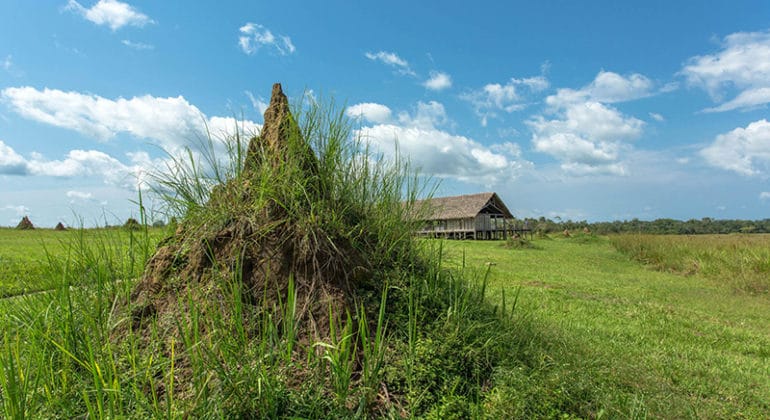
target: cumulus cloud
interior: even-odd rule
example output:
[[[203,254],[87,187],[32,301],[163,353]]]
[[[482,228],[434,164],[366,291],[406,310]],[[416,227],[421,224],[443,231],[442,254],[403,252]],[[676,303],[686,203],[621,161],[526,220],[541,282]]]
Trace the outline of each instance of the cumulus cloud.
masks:
[[[395,68],[398,73],[406,75],[416,76],[416,74],[410,67],[407,61],[397,55],[396,53],[383,51],[380,51],[375,53],[369,52],[364,53],[367,59],[374,61],[378,61],[382,63]]]
[[[66,10],[73,11],[94,24],[107,26],[114,31],[128,25],[133,26],[142,27],[149,23],[153,23],[152,19],[140,12],[132,6],[126,3],[115,0],[100,0],[90,8],[85,7],[75,0],[70,0],[65,7]]]
[[[296,49],[289,36],[283,35],[274,35],[271,30],[259,24],[248,22],[239,29],[240,34],[239,39],[239,45],[244,53],[251,55],[255,54],[260,48],[264,46],[273,48],[279,55],[289,55],[295,52]]]
[[[438,91],[444,90],[450,88],[452,85],[452,80],[450,75],[446,73],[442,72],[434,71],[430,71],[430,78],[423,83],[423,86],[429,90]]]
[[[443,104],[436,101],[432,101],[426,102],[418,101],[412,114],[405,112],[399,113],[398,120],[403,125],[427,129],[443,126],[449,123],[449,119],[444,108]]]
[[[627,76],[623,76],[613,72],[600,71],[592,82],[588,85],[578,90],[567,88],[558,89],[556,94],[548,97],[546,101],[550,106],[562,106],[574,103],[591,101],[608,104],[630,101],[654,95],[660,92],[668,91],[669,87],[664,87],[659,90],[655,88],[655,83],[643,75],[635,73]]]
[[[374,123],[384,123],[390,120],[392,112],[390,108],[384,105],[376,103],[360,103],[351,106],[346,109],[346,115],[351,118],[360,118],[366,121]]]
[[[739,127],[727,133],[718,135],[712,143],[700,151],[700,155],[712,166],[731,171],[747,176],[767,176],[770,168],[770,123],[765,119],[750,123],[746,128]]]
[[[590,98],[596,101],[607,103],[623,102],[650,96],[653,94],[654,83],[644,75],[635,73],[625,77],[613,72],[601,71],[596,77],[592,83],[584,89]]]
[[[476,113],[481,119],[482,126],[486,126],[490,118],[496,118],[499,112],[504,112],[509,113],[523,109],[526,105],[523,101],[523,96],[522,88],[529,92],[539,92],[549,87],[549,81],[543,76],[537,76],[523,79],[511,78],[506,84],[492,83],[488,84],[480,89],[464,93],[459,97],[472,104]]]
[[[11,147],[8,146],[0,139],[0,174],[13,175],[24,175],[28,173],[28,170],[25,159],[14,151]]]
[[[206,125],[212,134],[220,135],[226,132],[233,133],[237,124],[247,132],[257,132],[260,125],[250,121],[237,122],[234,118],[218,117],[208,118],[196,107],[188,102],[183,96],[162,98],[146,95],[128,99],[120,98],[114,100],[95,95],[47,88],[40,90],[30,87],[4,88],[0,93],[0,98],[11,106],[14,111],[29,119],[55,126],[73,130],[102,141],[108,141],[119,133],[127,133],[139,139],[150,139],[158,141],[161,147],[172,152],[206,136]]]
[[[763,201],[767,201],[770,200],[770,192],[761,192],[759,195],[759,199]]]
[[[33,153],[30,158],[24,158],[0,140],[0,174],[28,176],[44,176],[62,178],[69,178],[95,176],[103,179],[105,184],[131,189],[135,188],[146,178],[146,174],[160,163],[159,161],[143,160],[137,160],[130,155],[133,164],[125,164],[103,152],[94,150],[72,150],[61,160],[50,160],[37,153]],[[66,194],[71,198],[84,198],[76,192]],[[10,165],[3,164],[8,161],[12,161]]]
[[[412,112],[400,112],[398,118],[398,123],[380,123],[365,127],[357,132],[360,136],[377,150],[391,157],[397,152],[409,157],[412,163],[420,169],[422,173],[441,178],[450,178],[489,186],[514,178],[532,164],[521,158],[520,148],[516,144],[508,143],[486,146],[468,137],[451,133],[437,127],[449,121],[443,105],[434,101],[426,103],[419,102]]]
[[[546,98],[547,112],[530,119],[527,124],[532,131],[532,143],[536,151],[548,154],[560,161],[562,170],[577,175],[592,175],[599,174],[626,175],[626,170],[621,161],[623,152],[631,148],[629,142],[641,136],[645,123],[639,119],[623,114],[608,103],[632,100],[653,94],[653,84],[643,75],[633,75],[626,77],[604,71],[599,73],[592,83],[578,90],[570,89],[559,89],[556,94]]]
[[[715,102],[722,102],[717,106],[705,109],[704,112],[721,112],[754,107],[770,103],[770,31],[762,32],[739,32],[728,35],[721,41],[721,50],[716,53],[692,57],[680,72],[690,86],[698,87],[706,90]],[[725,96],[733,92],[738,92],[734,98],[723,102]]]

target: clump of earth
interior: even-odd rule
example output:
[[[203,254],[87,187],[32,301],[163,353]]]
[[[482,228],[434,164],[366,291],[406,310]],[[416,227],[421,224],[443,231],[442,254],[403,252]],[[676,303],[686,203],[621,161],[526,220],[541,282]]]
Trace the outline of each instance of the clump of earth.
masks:
[[[19,223],[16,228],[22,230],[30,230],[35,228],[28,216],[24,216]]]
[[[312,205],[329,200],[318,175],[319,161],[312,149],[302,136],[280,84],[275,83],[260,134],[249,141],[242,174],[214,188],[199,217],[187,217],[179,223],[174,234],[160,243],[130,296],[118,309],[123,315],[113,331],[113,340],[120,340],[131,332],[142,339],[141,346],[158,348],[168,354],[171,338],[180,343],[179,325],[191,325],[193,314],[201,337],[215,327],[205,319],[225,319],[240,316],[249,336],[257,336],[261,327],[255,320],[258,314],[271,310],[270,318],[280,325],[291,284],[296,294],[295,322],[298,340],[308,345],[330,337],[330,322],[344,322],[347,313],[355,313],[359,300],[359,287],[371,282],[369,259],[341,233],[314,221]],[[265,198],[266,184],[281,183],[286,179],[293,179],[303,187],[291,192],[278,192]],[[232,304],[233,286],[245,310],[236,311]],[[360,216],[352,213],[344,216],[353,221]]]

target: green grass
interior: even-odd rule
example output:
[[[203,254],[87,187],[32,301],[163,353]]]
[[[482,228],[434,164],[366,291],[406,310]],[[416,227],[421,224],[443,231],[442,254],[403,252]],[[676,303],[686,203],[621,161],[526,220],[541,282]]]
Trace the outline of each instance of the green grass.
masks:
[[[101,253],[126,254],[130,247],[136,247],[145,231],[131,231],[120,228],[94,229],[72,229],[65,231],[58,231],[51,229],[20,230],[8,228],[0,228],[0,297],[5,297],[51,289],[55,287],[56,281],[51,275],[52,261],[62,259],[73,258],[83,258],[76,254],[84,249],[84,243],[102,242]],[[151,241],[156,241],[168,232],[162,228],[149,228],[147,232]],[[136,266],[143,261],[135,261]],[[132,267],[133,270],[142,267]]]
[[[770,290],[770,235],[766,234],[749,235],[732,234],[726,235],[673,236],[653,235],[618,235],[610,237],[613,246],[630,257],[655,269],[687,275],[696,274],[709,279],[718,284],[727,285],[735,290],[756,294],[768,294]]]
[[[444,266],[409,289],[390,289],[386,305],[399,313],[381,312],[374,328],[358,328],[359,340],[341,331],[338,341],[316,344],[318,357],[284,363],[287,347],[248,346],[245,352],[239,334],[224,336],[216,343],[201,340],[191,366],[175,366],[173,357],[140,353],[128,343],[117,345],[109,343],[109,315],[113,297],[130,290],[130,285],[107,281],[116,273],[129,273],[145,252],[126,230],[114,229],[61,232],[0,231],[6,247],[0,248],[1,255],[15,258],[19,266],[37,264],[54,292],[0,300],[0,325],[4,334],[0,349],[2,402],[4,417],[67,417],[88,414],[95,417],[136,416],[176,417],[185,413],[259,413],[263,415],[356,416],[358,398],[381,402],[385,383],[394,405],[379,415],[421,414],[427,418],[447,418],[453,415],[495,418],[560,417],[607,417],[760,418],[770,409],[766,396],[770,394],[770,307],[767,296],[738,293],[730,286],[705,277],[653,270],[618,252],[605,237],[534,239],[535,249],[508,249],[499,241],[446,241],[431,259]],[[156,387],[170,388],[177,369],[198,369],[198,402],[165,399]],[[83,281],[81,274],[63,277],[60,265],[69,258],[71,270],[84,261],[90,270],[102,266],[102,280]],[[365,380],[360,380],[351,351],[369,353]],[[497,317],[489,317],[480,301],[482,289],[487,302],[497,306]],[[55,278],[81,279],[87,287],[72,288]],[[150,231],[149,249],[164,231]],[[291,376],[301,374],[306,384],[298,386]],[[232,370],[229,364],[236,362],[249,370]],[[51,266],[43,248],[59,262]],[[272,339],[286,343],[277,329]],[[474,279],[478,287],[468,287],[465,279]],[[173,351],[184,351],[184,343],[176,343]],[[436,246],[439,241],[423,241],[423,245]],[[317,375],[328,376],[329,388]]]
[[[489,297],[499,296],[501,290],[513,291],[520,287],[518,312],[531,319],[536,330],[532,351],[539,359],[524,365],[526,380],[506,372],[498,390],[501,400],[528,402],[517,386],[530,387],[544,394],[528,403],[585,404],[597,416],[601,413],[615,417],[689,417],[712,418],[738,417],[757,418],[765,416],[770,409],[770,322],[770,301],[767,297],[735,293],[729,284],[720,284],[698,275],[687,276],[650,270],[615,250],[605,238],[558,238],[554,240],[535,240],[538,250],[509,250],[494,242],[447,242],[447,251],[458,265],[462,259],[481,270],[492,262]],[[511,386],[504,392],[506,380]]]

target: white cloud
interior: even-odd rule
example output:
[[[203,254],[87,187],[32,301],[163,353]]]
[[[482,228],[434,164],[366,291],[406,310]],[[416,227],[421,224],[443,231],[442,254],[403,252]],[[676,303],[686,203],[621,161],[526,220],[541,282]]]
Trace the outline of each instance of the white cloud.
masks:
[[[625,168],[619,163],[621,152],[630,148],[627,142],[638,138],[642,133],[644,122],[635,118],[625,116],[613,107],[598,102],[588,101],[561,104],[550,111],[558,118],[548,119],[541,114],[527,121],[533,133],[532,142],[535,150],[551,155],[560,161],[562,169],[567,172],[582,175],[605,173],[617,175],[625,175]]]
[[[366,52],[364,56],[373,61],[379,61],[389,66],[397,68],[398,73],[412,76],[416,76],[416,74],[410,67],[407,61],[398,56],[396,53],[390,52],[380,51],[376,53]]]
[[[7,205],[2,208],[2,210],[10,210],[14,212],[18,217],[22,217],[29,214],[30,210],[29,208],[23,205]]]
[[[17,78],[23,76],[24,72],[19,69],[15,64],[13,60],[13,56],[9,54],[0,62],[0,68],[6,72],[10,75]]]
[[[445,124],[448,120],[443,105],[437,102],[419,103],[415,108],[413,114],[403,112],[399,114],[399,124],[391,123],[383,123],[365,127],[357,132],[360,136],[377,150],[391,158],[397,152],[407,156],[414,165],[420,169],[422,173],[441,178],[450,178],[488,186],[513,179],[532,164],[522,159],[520,149],[517,144],[507,143],[488,146],[483,145],[468,137],[453,134],[435,127],[439,124]]]
[[[761,192],[759,195],[759,199],[763,201],[767,201],[770,200],[770,192]]]
[[[239,29],[240,34],[239,39],[239,44],[244,53],[251,55],[255,54],[262,46],[267,46],[272,47],[281,55],[289,55],[295,52],[296,49],[289,36],[281,35],[275,35],[267,28],[259,24],[248,22]]]
[[[750,123],[746,128],[739,127],[727,133],[718,135],[713,143],[700,151],[700,155],[712,166],[731,171],[747,176],[767,176],[770,168],[770,123],[765,119]]]
[[[137,42],[132,41],[125,39],[121,41],[121,43],[126,46],[133,49],[142,51],[143,50],[152,50],[154,49],[154,45],[138,42]]]
[[[578,90],[566,88],[559,89],[556,94],[548,97],[546,101],[549,106],[564,106],[570,104],[590,101],[602,103],[613,103],[624,102],[651,96],[659,92],[666,92],[670,88],[665,87],[656,91],[654,83],[644,75],[634,73],[628,76],[622,76],[616,73],[604,71],[600,71],[591,83]]]
[[[736,97],[715,107],[703,110],[707,112],[719,112],[754,107],[770,103],[770,31],[762,32],[740,32],[731,34],[725,37],[721,44],[722,49],[718,53],[692,57],[680,72],[690,86],[700,87],[707,91],[714,101],[722,102],[726,92],[738,91]]]
[[[641,136],[645,123],[637,118],[625,115],[609,104],[637,99],[653,95],[666,89],[656,90],[655,84],[642,74],[634,74],[623,76],[612,72],[600,71],[591,83],[578,90],[566,88],[558,89],[556,94],[548,96],[545,101],[548,107],[545,113],[534,117],[526,122],[532,131],[532,143],[536,151],[548,154],[560,161],[562,170],[574,175],[595,175],[599,174],[626,175],[627,171],[623,163],[623,154],[631,150],[630,142]],[[658,114],[650,113],[653,119],[661,121],[663,117]]]
[[[71,190],[66,192],[66,197],[72,199],[86,200],[90,200],[93,196],[93,194],[89,192],[84,192],[75,190]]]
[[[149,160],[141,161],[132,158],[134,165],[127,165],[112,157],[102,152],[94,150],[72,150],[62,160],[48,160],[38,153],[33,153],[30,158],[25,158],[19,155],[10,147],[0,141],[0,174],[27,176],[44,176],[62,178],[84,177],[93,176],[101,178],[107,184],[132,189],[145,179],[147,172],[158,166],[162,162]],[[74,192],[66,195],[71,198],[82,198]],[[10,161],[11,165],[6,165],[2,161]]]
[[[254,109],[258,111],[262,116],[270,104],[261,97],[255,97],[251,91],[245,91],[245,93],[249,99]]]
[[[23,175],[27,174],[28,170],[25,159],[16,153],[12,148],[8,146],[0,139],[0,174],[15,175]]]
[[[64,9],[73,11],[95,24],[109,26],[114,31],[128,25],[142,27],[149,23],[153,23],[152,19],[137,10],[129,4],[115,0],[100,0],[90,8],[86,8],[78,2],[74,0],[70,0]]]
[[[665,119],[662,115],[658,113],[650,112],[648,115],[654,120],[660,122],[664,122],[665,120]]]
[[[745,90],[741,92],[734,98],[718,106],[704,109],[703,112],[721,112],[739,109],[748,109],[760,106],[765,104],[770,103],[770,87],[762,87],[760,88],[754,88]]]
[[[390,108],[384,105],[376,103],[360,103],[349,107],[346,110],[346,115],[351,118],[361,118],[364,120],[375,123],[384,123],[390,120],[392,112]]]
[[[646,77],[640,74],[635,73],[625,77],[613,72],[601,71],[590,85],[585,88],[590,98],[596,101],[607,103],[623,102],[650,96],[653,94],[654,83]]]
[[[179,149],[206,136],[205,125],[212,134],[221,135],[225,130],[233,134],[236,121],[232,118],[214,117],[208,118],[197,108],[181,96],[163,98],[146,95],[129,99],[119,98],[114,100],[94,95],[50,89],[38,90],[31,87],[5,88],[0,93],[0,98],[7,103],[18,113],[27,118],[54,126],[71,129],[102,141],[110,140],[119,133],[127,133],[139,139],[152,139],[158,141],[160,146],[170,152],[175,152]],[[249,120],[237,123],[249,132],[258,130],[259,125]]]
[[[419,101],[416,106],[412,116],[407,112],[403,112],[399,113],[398,119],[401,124],[405,126],[429,129],[445,125],[449,122],[444,106],[440,103],[436,101],[423,102]]]
[[[248,138],[258,135],[262,126],[251,121],[238,120],[232,117],[224,117],[212,116],[207,121],[207,129],[212,136],[218,139],[224,139],[237,132]]]
[[[43,160],[39,158],[28,161],[30,174],[34,175],[69,178],[87,176],[96,176],[103,177],[105,184],[130,188],[136,186],[139,174],[144,171],[142,167],[125,165],[118,160],[102,152],[94,150],[71,150],[63,160]]]
[[[499,110],[508,113],[523,109],[526,105],[523,101],[522,95],[519,91],[519,88],[524,87],[530,92],[539,92],[549,87],[549,81],[543,76],[532,77],[520,79],[512,78],[504,85],[497,83],[491,83],[478,90],[465,93],[460,96],[460,98],[469,102],[473,105],[476,113],[481,119],[481,125],[486,126],[490,118],[497,118]]]
[[[434,71],[430,71],[430,78],[423,83],[423,86],[429,90],[438,91],[444,90],[450,88],[452,85],[452,80],[450,75],[446,73],[442,72]]]

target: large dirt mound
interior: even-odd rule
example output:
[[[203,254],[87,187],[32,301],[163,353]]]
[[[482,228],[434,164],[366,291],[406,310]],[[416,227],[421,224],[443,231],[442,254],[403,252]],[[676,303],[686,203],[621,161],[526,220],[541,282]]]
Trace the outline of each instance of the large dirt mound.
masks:
[[[145,338],[147,346],[156,346],[152,339],[178,337],[180,326],[196,318],[199,332],[203,337],[212,326],[204,321],[207,317],[220,319],[241,315],[253,336],[261,326],[253,322],[255,313],[273,310],[272,319],[279,320],[286,313],[280,307],[286,303],[291,283],[296,291],[296,323],[299,340],[309,343],[330,336],[329,319],[344,319],[348,310],[354,312],[358,283],[370,270],[363,255],[342,235],[313,223],[316,218],[311,207],[326,199],[317,175],[319,160],[302,135],[290,111],[288,101],[277,83],[273,88],[270,104],[265,113],[261,134],[250,141],[241,175],[213,189],[202,213],[208,216],[182,220],[173,236],[161,242],[145,268],[144,274],[123,309],[129,314],[113,333],[118,340],[130,330]],[[295,179],[304,186],[293,196],[287,193],[265,194],[272,186],[267,180]],[[235,311],[231,304],[234,290],[246,309]],[[288,195],[295,198],[276,199]]]
[[[17,226],[16,229],[27,230],[33,229],[35,228],[28,216],[24,216]]]

